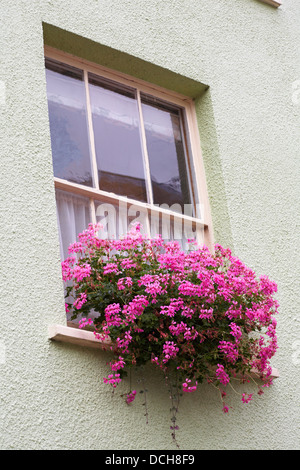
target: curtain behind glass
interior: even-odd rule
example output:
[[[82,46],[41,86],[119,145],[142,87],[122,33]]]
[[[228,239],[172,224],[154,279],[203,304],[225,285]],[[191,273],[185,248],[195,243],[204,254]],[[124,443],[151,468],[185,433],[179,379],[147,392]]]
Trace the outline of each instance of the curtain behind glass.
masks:
[[[68,255],[68,249],[69,245],[77,240],[77,235],[88,227],[88,225],[92,220],[91,216],[89,198],[83,197],[60,190],[56,190],[57,213],[59,233],[61,253],[61,259],[64,260]]]

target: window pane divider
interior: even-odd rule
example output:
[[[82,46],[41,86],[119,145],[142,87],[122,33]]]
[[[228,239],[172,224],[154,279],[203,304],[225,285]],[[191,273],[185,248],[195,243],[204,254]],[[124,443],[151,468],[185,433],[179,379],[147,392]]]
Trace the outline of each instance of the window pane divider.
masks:
[[[88,71],[84,68],[84,77],[86,96],[87,112],[87,116],[89,136],[89,140],[91,156],[91,164],[92,168],[93,180],[95,188],[99,188],[99,184],[98,171],[95,144],[93,126],[91,106],[89,89],[88,76]]]
[[[139,89],[136,89],[137,96],[137,100],[139,112],[140,122],[140,128],[143,154],[144,164],[146,182],[147,194],[148,201],[152,206],[153,204],[153,195],[150,169],[148,152],[147,147],[145,130],[143,117],[141,100],[140,93]]]

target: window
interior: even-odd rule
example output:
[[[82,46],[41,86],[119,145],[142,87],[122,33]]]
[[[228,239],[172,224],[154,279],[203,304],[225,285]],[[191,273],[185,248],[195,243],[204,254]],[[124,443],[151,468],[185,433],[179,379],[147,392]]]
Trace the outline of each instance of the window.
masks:
[[[45,62],[50,128],[60,241],[62,258],[67,257],[69,244],[75,241],[78,233],[86,228],[89,223],[101,222],[103,227],[100,231],[100,236],[116,238],[125,233],[133,222],[140,222],[143,231],[152,236],[160,234],[166,239],[178,240],[185,249],[189,238],[195,238],[201,243],[209,244],[208,217],[209,213],[203,172],[197,139],[195,116],[192,100],[124,75],[52,50],[47,50]]]

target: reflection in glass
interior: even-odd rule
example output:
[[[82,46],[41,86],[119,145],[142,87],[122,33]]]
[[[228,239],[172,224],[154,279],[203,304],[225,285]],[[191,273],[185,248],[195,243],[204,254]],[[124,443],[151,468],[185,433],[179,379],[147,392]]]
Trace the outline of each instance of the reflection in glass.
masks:
[[[145,202],[147,201],[143,157],[140,134],[138,108],[135,91],[123,86],[89,74],[89,85],[96,153],[99,175],[99,188],[103,190]]]
[[[167,204],[170,206],[174,204],[179,204],[184,212],[184,204],[190,204],[191,202],[188,176],[186,165],[185,151],[181,127],[181,120],[180,109],[174,107],[152,97],[141,94],[143,118],[145,129],[154,201],[155,204]]]
[[[54,176],[73,182],[89,186],[92,186],[92,181],[89,148],[89,144],[86,113],[86,104],[85,87],[83,79],[83,72],[76,68],[64,65],[50,59],[46,59],[46,74],[48,103],[52,151],[54,172]]]

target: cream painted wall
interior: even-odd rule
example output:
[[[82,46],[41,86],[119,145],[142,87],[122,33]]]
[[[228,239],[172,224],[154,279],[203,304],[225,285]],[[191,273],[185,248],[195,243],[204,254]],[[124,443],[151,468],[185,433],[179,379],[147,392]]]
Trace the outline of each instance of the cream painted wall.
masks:
[[[138,76],[143,73],[142,60],[153,81],[168,80],[170,89],[194,83],[199,126],[216,241],[231,246],[236,254],[259,273],[267,274],[279,284],[278,300],[281,306],[278,320],[279,350],[273,364],[281,374],[274,387],[248,405],[243,405],[232,391],[230,401],[235,411],[223,416],[217,392],[204,384],[196,395],[185,396],[180,407],[178,437],[183,449],[299,449],[299,378],[300,356],[298,294],[299,286],[299,203],[300,94],[295,87],[300,77],[300,4],[292,0],[284,0],[282,8],[276,9],[255,0],[182,0],[155,0],[117,1],[113,0],[15,1],[2,0],[0,6],[0,110],[1,166],[0,176],[1,300],[0,346],[3,354],[0,363],[0,449],[173,449],[169,429],[169,402],[167,390],[159,374],[150,370],[145,371],[149,392],[149,425],[145,424],[141,395],[133,406],[128,407],[101,384],[109,358],[107,353],[47,341],[47,328],[50,323],[65,323],[56,220],[52,166],[43,59],[43,22],[82,37],[75,45],[80,55],[98,54],[106,46],[112,49],[106,59]],[[62,40],[61,47],[70,51],[74,46],[70,34],[56,37],[44,27],[46,42]],[[211,87],[200,97],[197,89],[199,82]]]

